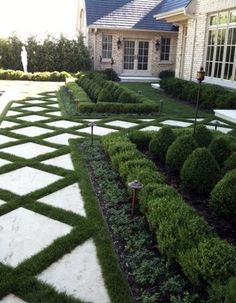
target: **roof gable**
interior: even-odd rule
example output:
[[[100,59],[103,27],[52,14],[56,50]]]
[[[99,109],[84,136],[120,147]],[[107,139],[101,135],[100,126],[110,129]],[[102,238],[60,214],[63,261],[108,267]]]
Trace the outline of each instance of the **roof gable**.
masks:
[[[183,8],[183,9],[192,1],[190,0],[164,0],[156,7],[156,11],[155,14],[160,14],[171,11],[177,10]]]
[[[175,31],[178,29],[171,24],[169,24],[164,21],[156,21],[153,16],[157,13],[156,9],[161,0],[85,0],[87,20],[87,25],[89,26],[117,28],[129,29],[152,30]]]

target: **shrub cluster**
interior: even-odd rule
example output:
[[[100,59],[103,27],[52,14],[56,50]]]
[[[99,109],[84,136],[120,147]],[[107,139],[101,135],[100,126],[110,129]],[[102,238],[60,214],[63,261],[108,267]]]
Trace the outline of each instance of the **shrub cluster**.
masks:
[[[223,136],[213,139],[209,146],[209,149],[213,155],[217,162],[221,169],[224,165],[224,163],[226,160],[230,155],[232,151],[231,149],[230,142],[224,137]]]
[[[221,108],[226,109],[236,109],[236,92],[227,89],[220,86],[207,84],[203,83],[202,86],[201,94],[199,102],[201,107],[207,109],[212,109],[216,108],[221,109]],[[196,103],[197,97],[198,87],[197,83],[180,79],[171,77],[166,77],[160,80],[160,86],[166,93],[185,101],[192,103]]]
[[[162,79],[166,78],[173,77],[175,76],[175,72],[170,70],[164,70],[159,73],[159,78]]]
[[[66,85],[66,86],[68,89],[68,93],[73,95],[72,96],[73,99],[77,104],[78,109],[82,103],[91,103],[91,101],[90,99],[84,90],[80,87],[74,82],[68,82]]]
[[[58,71],[50,72],[44,72],[26,73],[22,72],[24,71],[16,70],[6,70],[0,69],[0,79],[3,80],[20,80],[39,81],[65,81],[67,77],[68,79],[70,76],[70,74],[66,72],[56,72]]]
[[[235,275],[236,271],[236,252],[234,247],[228,243],[218,238],[210,227],[202,217],[184,201],[178,192],[171,187],[163,183],[163,178],[153,165],[140,153],[126,135],[114,133],[106,136],[102,139],[103,147],[110,157],[113,164],[120,173],[126,184],[130,180],[130,176],[137,180],[143,171],[145,176],[140,180],[144,185],[139,194],[139,203],[141,211],[144,213],[152,230],[156,235],[158,248],[163,254],[167,255],[170,260],[174,260],[178,262],[186,276],[195,284],[204,287],[216,283],[223,283],[229,278]],[[156,173],[156,178],[150,179],[150,175]],[[204,148],[203,150],[209,152]]]
[[[234,152],[225,160],[223,169],[222,170],[223,174],[224,174],[229,171],[233,169],[236,169],[236,152]]]

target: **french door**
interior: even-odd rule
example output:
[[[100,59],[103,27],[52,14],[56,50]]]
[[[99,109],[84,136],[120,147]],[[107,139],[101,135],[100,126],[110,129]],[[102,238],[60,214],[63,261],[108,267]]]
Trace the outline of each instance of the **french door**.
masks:
[[[150,47],[149,46],[149,41],[128,40],[124,40],[124,73],[134,75],[149,75],[150,73],[149,63],[150,59],[149,52]]]

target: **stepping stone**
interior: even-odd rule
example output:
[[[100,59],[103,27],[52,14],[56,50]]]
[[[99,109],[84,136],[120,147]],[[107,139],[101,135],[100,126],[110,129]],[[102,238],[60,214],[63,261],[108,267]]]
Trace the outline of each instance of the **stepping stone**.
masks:
[[[159,123],[161,123],[161,124],[173,126],[182,127],[187,127],[191,125],[192,125],[192,123],[179,121],[175,120],[166,120]]]
[[[200,122],[206,119],[203,118],[197,118],[196,121],[198,122]],[[191,121],[195,121],[195,118],[187,118],[189,119],[185,119]]]
[[[32,104],[31,103],[33,104],[38,103],[39,103],[39,104],[43,102],[43,103],[46,101],[40,100],[27,100],[24,102]]]
[[[208,123],[214,124],[217,123],[223,125],[228,126],[228,124],[224,122],[217,120],[213,120]]]
[[[11,163],[10,161],[4,159],[0,159],[0,167],[5,165]]]
[[[47,104],[47,106],[59,108],[59,104],[57,103],[53,103],[55,104]]]
[[[20,103],[14,102],[11,107],[11,108],[15,108],[20,107],[24,105],[24,103]]]
[[[0,175],[0,188],[6,190],[7,190],[19,195],[25,195],[32,192],[45,187],[63,178],[57,175],[40,170],[25,166],[27,167],[20,168]]]
[[[155,120],[156,119],[139,119],[140,121],[147,122],[151,122]]]
[[[2,121],[1,126],[0,124],[0,128],[10,128],[15,126],[20,124],[18,124],[10,121]]]
[[[0,302],[1,303],[26,303],[28,302],[24,301],[17,297],[12,294],[9,294],[9,295],[3,298]]]
[[[49,98],[48,101],[58,101],[57,98],[53,96],[54,97],[49,96],[50,100]]]
[[[64,145],[68,145],[69,144],[68,141],[70,139],[74,139],[81,138],[81,136],[80,136],[66,133],[62,133],[64,134],[57,135],[43,140],[51,143],[52,143]]]
[[[142,131],[158,131],[162,128],[158,126],[148,126],[146,127],[145,127],[141,129],[138,130]]]
[[[53,132],[54,130],[43,128],[38,127],[34,126],[31,126],[27,127],[21,128],[14,130],[12,130],[12,132],[29,137],[34,137],[42,135],[48,133]]]
[[[29,111],[37,112],[42,111],[47,109],[44,107],[36,106],[32,106],[30,107],[26,107],[22,108],[22,110]]]
[[[74,184],[66,187],[46,196],[42,198],[40,198],[39,202],[63,209],[69,211],[71,211],[82,216],[86,217],[86,215],[84,207],[84,203],[83,199],[81,195],[80,189],[77,183]]]
[[[0,144],[2,144],[12,142],[17,141],[17,139],[9,137],[4,135],[0,135]]]
[[[22,114],[21,112],[13,111],[14,110],[9,110],[6,115],[9,116],[14,116]]]
[[[67,154],[54,158],[49,159],[41,162],[44,163],[42,164],[57,166],[55,167],[59,167],[70,170],[74,170],[73,164],[71,159],[70,154]]]
[[[83,119],[84,121],[91,122],[97,122],[103,120],[101,119]]]
[[[6,202],[0,199],[0,206],[4,205],[5,203],[6,205]],[[0,302],[1,302],[1,301],[0,300]]]
[[[133,127],[139,125],[136,123],[128,122],[126,121],[117,120],[110,122],[104,124],[111,126],[119,127],[124,128],[128,128]]]
[[[29,122],[35,122],[47,120],[49,119],[48,117],[37,115],[27,115],[25,116],[19,117],[18,119]]]
[[[218,131],[226,134],[228,133],[233,130],[231,128],[219,127],[218,125],[217,130]],[[211,130],[215,130],[215,126],[207,125],[206,126],[207,128]]]
[[[15,155],[19,157],[22,157],[26,159],[30,159],[38,156],[44,154],[55,151],[57,149],[50,147],[46,146],[30,142],[26,143],[24,143],[1,149],[0,150],[2,152],[3,152]]]
[[[96,247],[93,240],[89,240],[77,247],[68,254],[64,255],[58,262],[54,263],[36,277],[41,281],[54,287],[57,291],[62,292],[87,302],[98,303],[111,303],[104,283],[100,266],[97,258]]]
[[[57,111],[53,112],[48,112],[47,114],[54,116],[61,116],[61,112]]]
[[[46,124],[49,126],[57,127],[62,128],[69,128],[77,126],[81,126],[83,124],[81,123],[76,122],[72,121],[64,120],[58,120],[60,121],[56,121],[48,123]]]
[[[101,136],[106,135],[112,132],[116,132],[117,130],[106,128],[98,126],[95,126],[93,129],[93,134],[95,135],[99,135]],[[76,131],[81,132],[91,134],[91,127],[87,127],[85,128],[83,128]]]
[[[44,216],[24,208],[20,207],[0,217],[0,224],[1,228],[0,233],[1,244],[0,255],[0,262],[11,267],[17,267],[20,263],[38,253],[53,243],[53,241],[60,237],[64,236],[71,232],[72,227],[68,225]]]

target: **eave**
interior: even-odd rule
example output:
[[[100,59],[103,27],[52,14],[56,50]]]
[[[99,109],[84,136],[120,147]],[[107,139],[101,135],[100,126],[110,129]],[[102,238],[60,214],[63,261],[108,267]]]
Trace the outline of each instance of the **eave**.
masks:
[[[186,11],[186,8],[183,8],[182,6],[182,8],[166,12],[155,15],[154,16],[155,19],[158,20],[164,20],[171,23],[180,23],[186,21],[189,17],[189,16]]]

